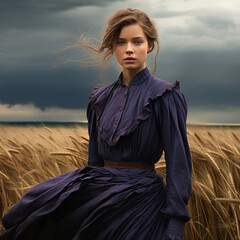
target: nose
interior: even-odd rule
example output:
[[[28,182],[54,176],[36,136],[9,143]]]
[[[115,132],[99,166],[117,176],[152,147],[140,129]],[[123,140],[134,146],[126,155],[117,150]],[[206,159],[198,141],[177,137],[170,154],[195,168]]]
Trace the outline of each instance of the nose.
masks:
[[[129,54],[133,53],[133,48],[131,43],[129,43],[127,44],[126,53]]]

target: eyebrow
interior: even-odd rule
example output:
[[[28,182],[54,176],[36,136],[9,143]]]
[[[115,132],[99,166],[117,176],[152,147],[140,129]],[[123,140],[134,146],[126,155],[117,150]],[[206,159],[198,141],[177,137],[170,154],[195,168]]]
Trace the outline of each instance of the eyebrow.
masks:
[[[141,36],[138,37],[134,37],[133,40],[142,39],[144,38]],[[119,36],[118,40],[125,40],[125,38],[120,38]]]

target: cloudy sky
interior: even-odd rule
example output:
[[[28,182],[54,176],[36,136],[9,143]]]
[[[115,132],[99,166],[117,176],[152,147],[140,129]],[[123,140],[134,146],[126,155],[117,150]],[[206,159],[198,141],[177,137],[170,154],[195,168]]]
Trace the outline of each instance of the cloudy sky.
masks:
[[[189,112],[188,117],[188,122],[233,123],[240,123],[240,0],[150,0],[146,1],[132,0],[43,0],[12,0],[4,1],[0,0],[0,121],[81,121],[86,120],[85,113],[89,93],[92,88],[107,81],[115,81],[119,73],[119,68],[112,57],[113,65],[105,72],[99,68],[83,64],[67,62],[69,60],[83,59],[84,55],[80,49],[72,49],[61,51],[66,46],[74,45],[81,34],[100,40],[108,17],[118,9],[129,7],[145,10],[156,23],[158,29],[160,42],[160,51],[156,76],[170,82],[179,81],[188,103]],[[153,65],[153,58],[151,56],[148,62],[150,70]]]

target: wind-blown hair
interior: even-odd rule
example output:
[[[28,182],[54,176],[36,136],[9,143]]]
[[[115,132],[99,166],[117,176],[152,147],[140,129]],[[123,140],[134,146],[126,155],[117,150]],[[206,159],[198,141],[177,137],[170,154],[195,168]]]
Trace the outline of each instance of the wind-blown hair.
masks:
[[[92,44],[85,43],[84,38],[81,40],[79,40],[77,45],[74,46],[79,47],[85,47],[94,51],[99,54],[103,53],[102,61],[107,61],[114,53],[117,44],[117,40],[123,27],[133,24],[138,24],[142,27],[143,31],[146,35],[149,44],[152,48],[150,52],[154,49],[156,42],[157,46],[157,51],[155,56],[155,60],[154,73],[156,69],[156,60],[159,50],[159,45],[157,29],[156,30],[155,24],[148,16],[146,13],[140,10],[136,9],[126,8],[128,9],[123,9],[119,10],[112,15],[108,20],[107,25],[105,29],[104,35],[102,40],[98,47],[94,47]]]

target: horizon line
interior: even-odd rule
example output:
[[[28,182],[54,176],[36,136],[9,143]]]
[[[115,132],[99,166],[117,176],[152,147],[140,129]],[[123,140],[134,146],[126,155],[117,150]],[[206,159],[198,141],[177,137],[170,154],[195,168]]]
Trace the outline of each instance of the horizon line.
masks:
[[[11,124],[9,125],[19,124],[23,124],[27,125],[27,124],[31,125],[44,124],[86,124],[89,122],[86,120],[82,120],[84,121],[0,121],[0,124],[5,124],[3,125]],[[229,126],[240,127],[240,123],[220,123],[202,122],[193,122],[187,121],[187,126],[223,126],[223,127],[226,126],[226,127]]]

